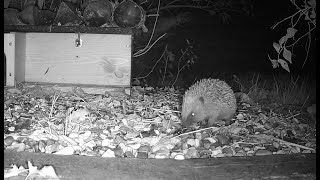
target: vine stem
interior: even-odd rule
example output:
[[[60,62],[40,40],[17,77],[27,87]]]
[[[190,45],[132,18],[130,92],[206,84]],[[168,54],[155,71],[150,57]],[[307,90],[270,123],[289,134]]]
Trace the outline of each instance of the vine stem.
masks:
[[[166,45],[164,50],[162,54],[155,64],[152,68],[150,72],[146,75],[142,77],[133,78],[136,79],[141,79],[145,78],[151,74],[154,70],[155,66],[157,65],[164,55],[167,49],[167,45]]]
[[[154,45],[155,44],[162,38],[166,35],[166,33],[162,35],[158,38],[157,39],[157,40],[152,43],[151,46],[149,46],[147,50],[141,51],[140,50],[132,55],[134,56],[132,57],[138,57],[147,53]]]
[[[142,55],[149,51],[149,49],[155,44],[154,42],[150,48],[149,45],[151,42],[152,38],[154,34],[158,19],[159,16],[156,16],[155,22],[153,28],[152,33],[149,40],[147,44],[144,48],[139,50],[136,52],[133,57],[137,57],[141,55]],[[161,0],[158,1],[157,14],[159,14],[160,7],[161,1]],[[136,56],[135,55],[137,54],[139,54]],[[157,41],[159,39],[158,37]],[[143,53],[144,51],[145,53]]]
[[[271,29],[275,29],[276,27],[277,26],[281,23],[293,17],[297,14],[301,12],[302,11],[304,10],[300,10],[298,11],[292,15],[287,17],[287,18],[284,19],[278,22],[271,27]]]
[[[285,47],[290,47],[295,45],[297,42],[310,33],[315,29],[317,28],[315,27],[314,27],[311,29],[306,33],[302,36],[297,39],[293,44],[287,46]]]
[[[168,55],[164,58],[166,59],[165,68],[165,69],[162,80],[162,85],[163,85],[166,74],[167,70],[168,58],[169,60]]]
[[[172,88],[176,82],[178,78],[179,74],[182,70],[188,63],[186,63],[181,69],[180,67],[180,63],[183,57],[187,51],[189,49],[185,49],[187,50],[183,51],[183,53],[179,59],[178,64],[178,70],[175,80],[172,85]]]

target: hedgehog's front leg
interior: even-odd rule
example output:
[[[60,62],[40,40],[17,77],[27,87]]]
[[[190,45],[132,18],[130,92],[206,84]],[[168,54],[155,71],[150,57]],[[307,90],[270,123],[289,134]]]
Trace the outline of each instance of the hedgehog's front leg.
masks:
[[[217,119],[219,114],[217,114],[219,113],[215,111],[211,113],[210,114],[207,125],[209,126],[207,127],[211,127],[213,124],[217,123]]]

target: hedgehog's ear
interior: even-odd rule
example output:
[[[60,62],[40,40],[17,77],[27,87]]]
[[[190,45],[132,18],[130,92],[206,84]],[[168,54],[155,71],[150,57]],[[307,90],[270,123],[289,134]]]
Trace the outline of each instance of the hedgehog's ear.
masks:
[[[203,105],[204,103],[204,99],[201,95],[199,98],[199,100]]]

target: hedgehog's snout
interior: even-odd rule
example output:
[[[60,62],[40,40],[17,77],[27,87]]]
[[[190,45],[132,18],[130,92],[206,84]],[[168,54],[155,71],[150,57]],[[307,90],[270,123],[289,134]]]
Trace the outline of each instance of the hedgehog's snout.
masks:
[[[194,120],[195,114],[196,113],[192,112],[186,117],[183,117],[182,120],[182,126],[187,127],[191,126]]]

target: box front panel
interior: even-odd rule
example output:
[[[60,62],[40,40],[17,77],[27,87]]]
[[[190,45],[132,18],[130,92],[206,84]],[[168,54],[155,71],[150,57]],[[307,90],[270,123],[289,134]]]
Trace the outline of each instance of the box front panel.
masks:
[[[14,86],[15,84],[15,62],[15,34],[5,33],[4,36],[4,54],[5,58],[2,60],[5,61],[5,72],[6,74],[4,75],[6,79],[5,80],[6,84],[4,85],[9,86]]]
[[[118,86],[130,86],[131,64],[131,35],[109,34],[80,34],[81,46],[76,47],[76,41],[80,35],[73,33],[26,33],[26,58],[25,81],[30,82],[57,83],[95,85]]]

